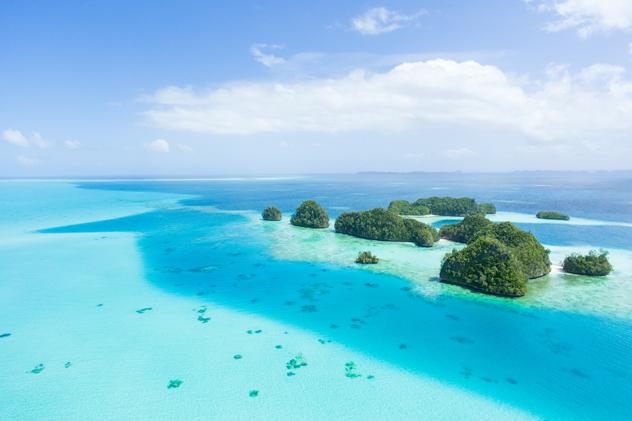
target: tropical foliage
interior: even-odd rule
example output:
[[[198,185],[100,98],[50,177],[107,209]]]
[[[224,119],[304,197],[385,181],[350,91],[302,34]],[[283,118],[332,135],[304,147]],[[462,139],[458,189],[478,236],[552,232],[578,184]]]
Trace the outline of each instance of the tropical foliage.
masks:
[[[438,234],[437,230],[430,226],[415,220],[407,218],[403,218],[395,213],[382,208],[376,208],[368,211],[348,212],[342,214],[336,219],[335,226],[336,232],[367,239],[386,241],[391,241],[412,242],[419,246],[430,247],[438,240]]]
[[[482,203],[478,205],[478,212],[484,215],[491,214],[496,214],[496,208],[494,204],[492,203]]]
[[[327,228],[329,225],[329,218],[327,212],[316,202],[312,200],[306,200],[297,208],[290,221],[292,225],[310,228]]]
[[[567,215],[556,211],[541,211],[536,214],[537,219],[561,220],[568,220],[571,218]]]
[[[496,212],[495,206],[491,203],[481,204],[477,204],[475,200],[471,198],[433,197],[419,199],[412,203],[405,200],[394,200],[389,205],[389,210],[402,215],[424,215],[431,214],[443,216],[464,216],[472,214],[481,213],[487,214]]]
[[[454,224],[450,224],[442,226],[439,232],[440,237],[453,241],[462,243],[466,243],[480,231],[492,225],[493,223],[480,214],[466,216],[461,222]]]
[[[506,246],[516,258],[520,264],[523,272],[529,279],[539,277],[550,273],[550,266],[549,251],[543,247],[535,237],[529,232],[524,231],[518,228],[510,222],[504,222],[497,224],[492,224],[481,230],[471,238],[468,244],[483,236],[497,239]]]
[[[379,262],[379,258],[371,253],[370,251],[363,251],[359,253],[357,259],[356,257],[355,263],[362,264],[376,264]]]
[[[282,219],[282,215],[281,211],[277,208],[273,206],[268,206],[263,210],[262,215],[262,219],[266,220],[267,221],[279,221]]]
[[[389,205],[388,210],[397,214],[404,215],[418,216],[422,216],[427,215],[431,213],[430,209],[426,206],[422,205],[414,205],[409,202],[405,200],[393,200]]]
[[[607,257],[608,253],[602,250],[592,250],[587,255],[573,254],[566,257],[563,263],[563,269],[565,272],[582,275],[593,276],[607,276],[613,269]]]
[[[522,265],[508,247],[496,238],[482,236],[460,251],[456,250],[448,254],[444,258],[440,273],[441,281],[466,287],[477,291],[496,295],[512,297],[523,296],[526,292],[527,277],[522,270]]]

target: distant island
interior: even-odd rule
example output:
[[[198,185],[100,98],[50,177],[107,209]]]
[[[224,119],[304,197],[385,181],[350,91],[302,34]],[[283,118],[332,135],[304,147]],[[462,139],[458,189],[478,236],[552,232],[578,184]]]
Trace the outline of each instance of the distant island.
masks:
[[[329,227],[329,217],[326,211],[314,200],[306,200],[298,207],[293,215],[292,215],[290,223],[295,226],[310,228],[325,228]]]
[[[494,223],[486,218],[484,214],[496,212],[495,205],[487,203],[479,204],[472,198],[432,197],[411,202],[396,199],[390,203],[388,209],[378,208],[362,211],[345,212],[339,215],[334,224],[335,232],[369,240],[400,242],[411,242],[420,247],[431,247],[441,238],[451,241],[466,244],[465,248],[447,253],[442,262],[439,277],[441,282],[457,285],[482,293],[506,297],[519,297],[527,294],[527,280],[547,275],[552,270],[548,252],[532,233],[520,229],[510,222]],[[563,270],[568,273],[592,276],[604,276],[613,271],[605,251],[592,251],[587,255],[571,254],[563,262]],[[295,226],[311,228],[327,228],[329,224],[329,215],[315,200],[305,200],[292,215],[290,223]],[[443,225],[439,231],[432,226],[406,216],[428,214],[450,216],[465,216],[460,222]],[[262,219],[272,221],[281,221],[281,211],[272,205],[262,211]],[[376,264],[380,259],[368,251],[362,251],[354,261],[359,264]],[[567,220],[569,216],[553,211],[542,211],[537,214],[538,218]]]
[[[407,215],[422,216],[426,215],[451,216],[465,216],[473,214],[492,214],[496,213],[495,205],[488,203],[477,204],[475,199],[465,197],[461,198],[445,197],[430,197],[418,199],[411,203],[406,200],[394,200],[390,202],[388,209],[391,211],[401,215]]]
[[[567,221],[571,219],[568,215],[555,211],[541,211],[536,214],[537,219],[558,220],[562,220]]]
[[[468,243],[477,233],[493,224],[490,220],[479,214],[468,215],[459,223],[443,225],[440,229],[439,233],[440,237],[452,241],[462,243]]]
[[[273,206],[268,206],[263,210],[262,215],[262,219],[268,221],[279,221],[282,219],[282,215],[281,211],[277,208]]]
[[[440,273],[440,281],[466,287],[476,291],[500,296],[515,297],[524,295],[527,290],[526,284],[528,279],[544,276],[550,272],[549,253],[531,233],[521,230],[509,222],[495,224],[490,221],[486,223],[479,218],[469,218],[467,222],[463,221],[455,227],[445,229],[443,234],[456,237],[467,242],[467,246],[461,250],[455,250],[444,257]]]
[[[355,263],[362,264],[376,264],[379,262],[379,258],[371,253],[370,251],[363,251],[359,253],[357,259],[356,257]]]
[[[377,208],[367,211],[344,212],[336,220],[334,225],[336,233],[341,233],[367,239],[385,241],[410,242],[422,247],[430,247],[439,239],[437,230],[431,226],[410,218],[404,218],[395,213],[382,208]]]
[[[564,271],[568,273],[589,276],[607,276],[613,269],[607,257],[608,253],[602,250],[601,251],[593,250],[586,255],[572,254],[566,257],[562,266]]]

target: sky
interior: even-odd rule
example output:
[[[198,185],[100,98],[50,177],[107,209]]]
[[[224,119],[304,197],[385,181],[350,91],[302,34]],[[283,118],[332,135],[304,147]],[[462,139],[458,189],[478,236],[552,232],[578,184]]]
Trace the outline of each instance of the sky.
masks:
[[[345,1],[300,2],[296,1],[36,1],[4,0],[0,2],[0,177],[182,176],[329,173],[368,171],[456,171],[497,172],[531,170],[631,170],[632,162],[632,0]]]

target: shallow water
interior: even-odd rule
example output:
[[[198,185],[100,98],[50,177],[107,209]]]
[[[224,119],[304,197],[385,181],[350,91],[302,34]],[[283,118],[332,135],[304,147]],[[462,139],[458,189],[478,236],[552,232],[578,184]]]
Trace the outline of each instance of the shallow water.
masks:
[[[630,261],[625,247],[610,246],[617,271],[604,281],[559,275],[535,283],[524,301],[492,299],[433,282],[442,254],[455,245],[446,242],[431,250],[398,244],[385,244],[259,221],[248,209],[259,209],[272,200],[286,210],[309,196],[337,209],[386,205],[390,188],[398,190],[389,197],[415,198],[438,186],[453,190],[455,195],[487,192],[485,197],[531,198],[542,183],[523,179],[522,193],[497,193],[487,176],[473,186],[442,178],[401,180],[371,176],[370,180],[316,178],[292,180],[151,182],[145,181],[87,183],[2,183],[0,258],[0,333],[11,333],[0,340],[0,419],[143,419],[204,418],[233,419],[271,418],[468,419],[628,419],[632,411],[629,395],[632,385],[632,325],[629,308]],[[535,233],[552,248],[554,258],[574,248],[607,246],[607,230],[616,230],[622,245],[630,244],[630,235],[623,225],[587,224],[592,242],[568,240],[566,226],[542,224]],[[358,269],[346,259],[366,247],[380,247],[378,255],[390,260],[381,271]],[[628,194],[616,177],[603,200],[616,196],[616,212],[607,215],[583,214],[590,221],[629,222],[618,213]],[[499,210],[526,213],[530,209],[508,208],[499,201]],[[565,184],[579,190],[574,175]],[[307,366],[288,364],[291,360],[307,362]],[[401,263],[415,259],[412,270]],[[543,209],[557,204],[542,202]]]

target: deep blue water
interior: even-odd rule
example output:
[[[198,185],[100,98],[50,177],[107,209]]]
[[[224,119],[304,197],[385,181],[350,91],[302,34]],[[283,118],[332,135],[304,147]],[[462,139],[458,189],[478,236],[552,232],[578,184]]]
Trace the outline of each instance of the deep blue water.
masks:
[[[412,199],[432,195],[473,196],[479,201],[496,203],[498,210],[531,213],[544,209],[558,210],[579,217],[632,223],[632,178],[629,174],[399,175],[370,175],[324,176],[293,180],[255,181],[160,181],[83,182],[80,187],[91,189],[162,191],[196,195],[182,202],[194,208],[156,211],[118,219],[50,229],[44,232],[140,232],[139,245],[147,276],[155,286],[175,294],[196,295],[235,308],[254,312],[306,329],[384,361],[512,404],[546,419],[632,419],[632,324],[628,321],[559,311],[509,308],[447,296],[431,300],[410,293],[410,283],[403,279],[324,264],[292,262],[272,259],[266,250],[266,242],[244,227],[245,220],[241,215],[197,212],[195,206],[211,205],[228,210],[258,210],[271,203],[288,213],[304,199],[312,198],[327,206],[333,216],[344,210],[386,206],[392,198]],[[544,242],[553,245],[586,244],[597,247],[632,248],[632,229],[619,226],[576,226],[524,224]]]

